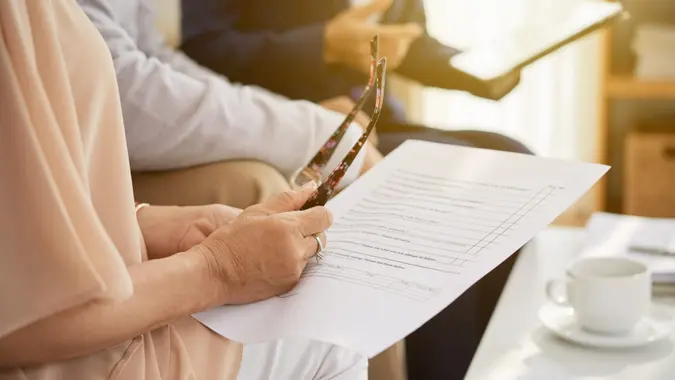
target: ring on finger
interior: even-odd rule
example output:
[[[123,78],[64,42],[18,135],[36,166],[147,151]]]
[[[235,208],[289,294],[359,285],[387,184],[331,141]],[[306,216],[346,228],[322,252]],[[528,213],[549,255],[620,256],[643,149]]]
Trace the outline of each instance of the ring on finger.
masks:
[[[324,256],[323,252],[324,248],[323,244],[319,236],[319,234],[314,234],[316,235],[312,235],[317,242],[318,246],[316,253],[315,252],[315,257],[317,264],[321,264],[321,262],[325,256]]]

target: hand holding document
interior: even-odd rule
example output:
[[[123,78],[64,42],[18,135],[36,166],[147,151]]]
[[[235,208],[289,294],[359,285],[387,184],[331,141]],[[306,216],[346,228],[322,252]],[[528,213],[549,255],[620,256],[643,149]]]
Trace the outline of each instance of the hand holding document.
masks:
[[[335,217],[334,226],[329,230],[325,258],[320,265],[310,261],[299,284],[287,294],[254,304],[222,307],[194,315],[197,319],[216,332],[233,340],[248,343],[295,337],[324,341],[347,347],[372,357],[407,335],[435,315],[544,228],[592,186],[608,170],[606,166],[539,158],[532,156],[408,140],[382,162],[328,204]]]

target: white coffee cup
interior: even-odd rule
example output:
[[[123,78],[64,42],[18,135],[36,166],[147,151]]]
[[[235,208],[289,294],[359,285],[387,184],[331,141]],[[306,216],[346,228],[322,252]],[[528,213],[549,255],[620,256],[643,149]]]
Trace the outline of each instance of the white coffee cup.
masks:
[[[624,334],[630,332],[635,326],[648,312],[651,301],[651,278],[648,268],[642,263],[628,258],[616,257],[596,257],[582,259],[574,263],[566,272],[567,278],[563,280],[554,280],[547,283],[546,291],[548,298],[555,303],[573,308],[577,320],[583,328],[593,332],[607,334]]]

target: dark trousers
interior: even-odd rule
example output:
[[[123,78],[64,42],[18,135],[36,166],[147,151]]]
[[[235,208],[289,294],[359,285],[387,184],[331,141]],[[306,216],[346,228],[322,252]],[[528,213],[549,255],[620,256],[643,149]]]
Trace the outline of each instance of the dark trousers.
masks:
[[[409,380],[461,379],[465,376],[518,254],[516,253],[475,284],[450,305],[406,338],[406,362]],[[532,152],[519,142],[502,135],[494,133],[468,130],[456,131],[445,131],[419,126],[400,124],[379,124],[378,129],[379,141],[378,148],[385,155],[408,139],[412,139],[498,150],[532,154]]]

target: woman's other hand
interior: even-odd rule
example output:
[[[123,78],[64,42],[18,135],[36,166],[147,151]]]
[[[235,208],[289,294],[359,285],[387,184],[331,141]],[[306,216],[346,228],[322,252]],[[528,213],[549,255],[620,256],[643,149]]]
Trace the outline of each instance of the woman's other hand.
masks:
[[[149,259],[156,259],[170,256],[178,252],[184,252],[200,243],[213,232],[228,223],[241,213],[240,209],[218,204],[213,205],[180,207],[176,206],[149,206],[141,208],[138,212],[138,222],[144,238],[148,253]]]
[[[332,223],[332,215],[326,207],[316,207],[303,211],[298,211],[316,188],[312,182],[298,190],[279,194],[266,202],[247,208],[235,219],[209,236],[202,244],[193,249],[200,251],[206,258],[212,275],[216,277],[222,285],[221,299],[223,304],[242,304],[266,299],[290,291],[298,281],[308,261],[318,251],[318,244],[313,235],[318,234],[324,245],[326,241],[324,232]]]

